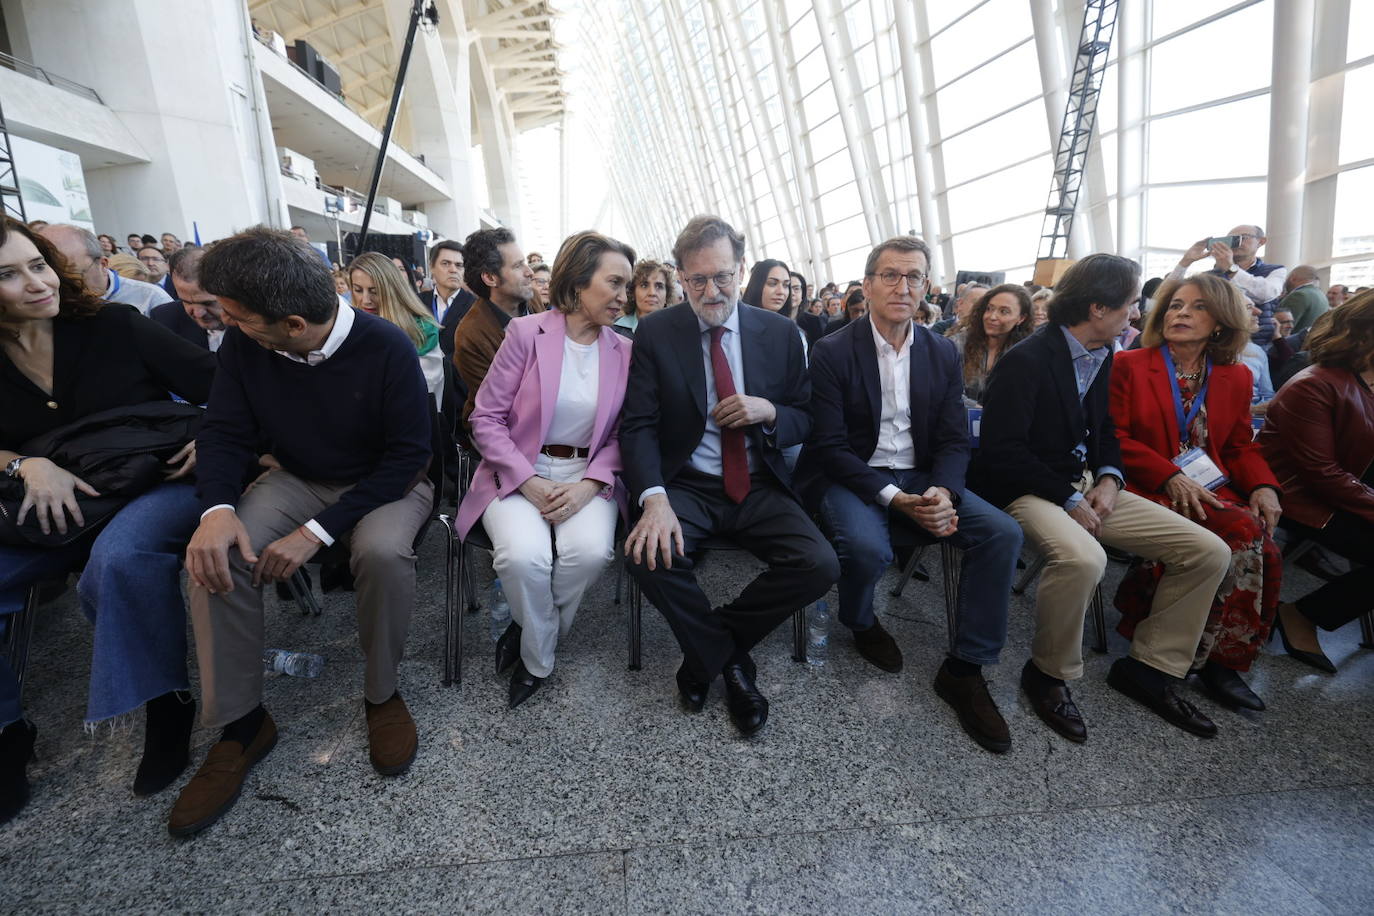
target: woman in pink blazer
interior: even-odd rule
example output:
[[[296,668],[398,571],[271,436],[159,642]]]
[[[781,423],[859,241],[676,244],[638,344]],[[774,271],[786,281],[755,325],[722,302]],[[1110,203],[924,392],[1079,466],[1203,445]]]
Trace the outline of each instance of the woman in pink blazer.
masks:
[[[501,345],[477,394],[470,420],[474,442],[483,457],[457,515],[458,534],[464,538],[480,518],[493,545],[493,563],[511,606],[512,623],[497,643],[497,673],[519,660],[511,679],[509,702],[512,709],[534,693],[553,669],[557,639],[569,631],[584,592],[612,558],[617,510],[624,511],[625,495],[617,476],[621,468],[618,430],[632,344],[610,328],[623,312],[635,255],[627,245],[593,232],[583,232],[566,239],[554,262],[550,286],[550,311],[511,320]]]

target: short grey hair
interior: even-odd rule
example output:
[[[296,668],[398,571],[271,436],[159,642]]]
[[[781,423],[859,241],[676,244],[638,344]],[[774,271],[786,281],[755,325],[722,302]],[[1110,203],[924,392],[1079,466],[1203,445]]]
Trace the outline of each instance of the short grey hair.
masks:
[[[699,215],[692,218],[680,233],[673,247],[672,256],[680,268],[683,263],[686,255],[711,245],[723,237],[729,239],[735,262],[742,261],[745,253],[745,236],[721,218],[713,215]]]
[[[925,259],[928,272],[931,261],[931,250],[924,240],[916,236],[904,235],[890,238],[873,248],[867,258],[864,271],[866,276],[874,274],[880,257],[884,252],[893,251],[908,253],[913,252],[920,252]]]

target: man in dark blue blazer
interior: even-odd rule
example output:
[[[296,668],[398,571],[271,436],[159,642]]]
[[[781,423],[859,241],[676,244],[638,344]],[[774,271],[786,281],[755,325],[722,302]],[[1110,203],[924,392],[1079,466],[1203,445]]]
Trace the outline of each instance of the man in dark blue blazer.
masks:
[[[685,705],[694,712],[702,709],[710,683],[722,673],[732,720],[745,735],[756,733],[767,721],[768,702],[758,691],[750,650],[782,621],[826,593],[839,574],[836,556],[794,496],[781,450],[802,442],[810,430],[809,387],[802,344],[794,323],[778,315],[737,302],[744,269],[744,237],[718,217],[695,217],[680,235],[673,250],[688,301],[642,318],[636,333],[619,436],[630,500],[643,513],[625,541],[630,569],[649,600],[665,615],[685,655],[676,679]],[[731,540],[769,565],[733,600],[714,610],[695,579],[693,554],[713,534]]]
[[[946,538],[963,551],[956,625],[947,657],[935,678],[935,691],[953,707],[965,731],[984,748],[1001,754],[1011,747],[1009,730],[987,690],[980,667],[996,663],[1005,640],[1010,589],[1022,537],[1016,522],[963,487],[970,449],[960,361],[952,341],[935,336],[912,320],[928,285],[929,248],[919,237],[899,236],[880,244],[868,256],[863,287],[869,313],[819,341],[810,354],[812,432],[798,465],[797,480],[806,506],[818,508],[840,559],[839,617],[853,631],[859,653],[884,671],[901,670],[902,652],[873,613],[875,586],[893,560],[889,525],[900,524],[926,543]]]
[[[173,254],[168,276],[176,301],[154,307],[149,313],[149,317],[191,342],[213,352],[217,351],[225,333],[223,314],[217,298],[200,287],[199,266],[206,250],[200,248],[182,248]]]

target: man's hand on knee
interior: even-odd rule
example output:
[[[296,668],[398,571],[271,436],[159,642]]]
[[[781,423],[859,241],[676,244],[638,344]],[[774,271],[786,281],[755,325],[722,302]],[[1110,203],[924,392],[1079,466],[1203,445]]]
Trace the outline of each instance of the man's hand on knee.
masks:
[[[673,555],[681,556],[686,551],[681,526],[666,495],[658,493],[645,500],[643,514],[625,540],[625,554],[637,565],[646,564],[651,571],[657,568],[657,558],[661,555],[663,567],[671,569]]]
[[[253,583],[255,587],[262,584],[288,580],[305,563],[309,561],[322,545],[321,541],[302,526],[291,533],[271,543],[263,550],[254,567]]]
[[[207,589],[211,594],[232,592],[233,585],[229,567],[228,552],[231,547],[237,547],[246,562],[251,564],[257,562],[258,558],[252,549],[251,541],[244,525],[232,508],[224,507],[210,512],[204,516],[188,544],[185,563],[188,574],[194,583]]]

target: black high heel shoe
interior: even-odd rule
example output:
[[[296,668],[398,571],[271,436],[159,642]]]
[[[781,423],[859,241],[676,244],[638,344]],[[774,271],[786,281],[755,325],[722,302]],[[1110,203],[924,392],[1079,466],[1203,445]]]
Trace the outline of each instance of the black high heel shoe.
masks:
[[[518,624],[512,621],[497,642],[495,652],[495,669],[497,674],[503,673],[519,658],[522,629]]]
[[[509,708],[514,709],[530,697],[540,688],[545,679],[530,674],[522,662],[519,662],[512,676],[509,688]]]
[[[1312,667],[1329,674],[1337,674],[1337,668],[1323,652],[1310,652],[1296,648],[1290,641],[1283,626],[1281,611],[1275,617],[1274,629],[1280,637],[1286,653],[1293,658]]]

